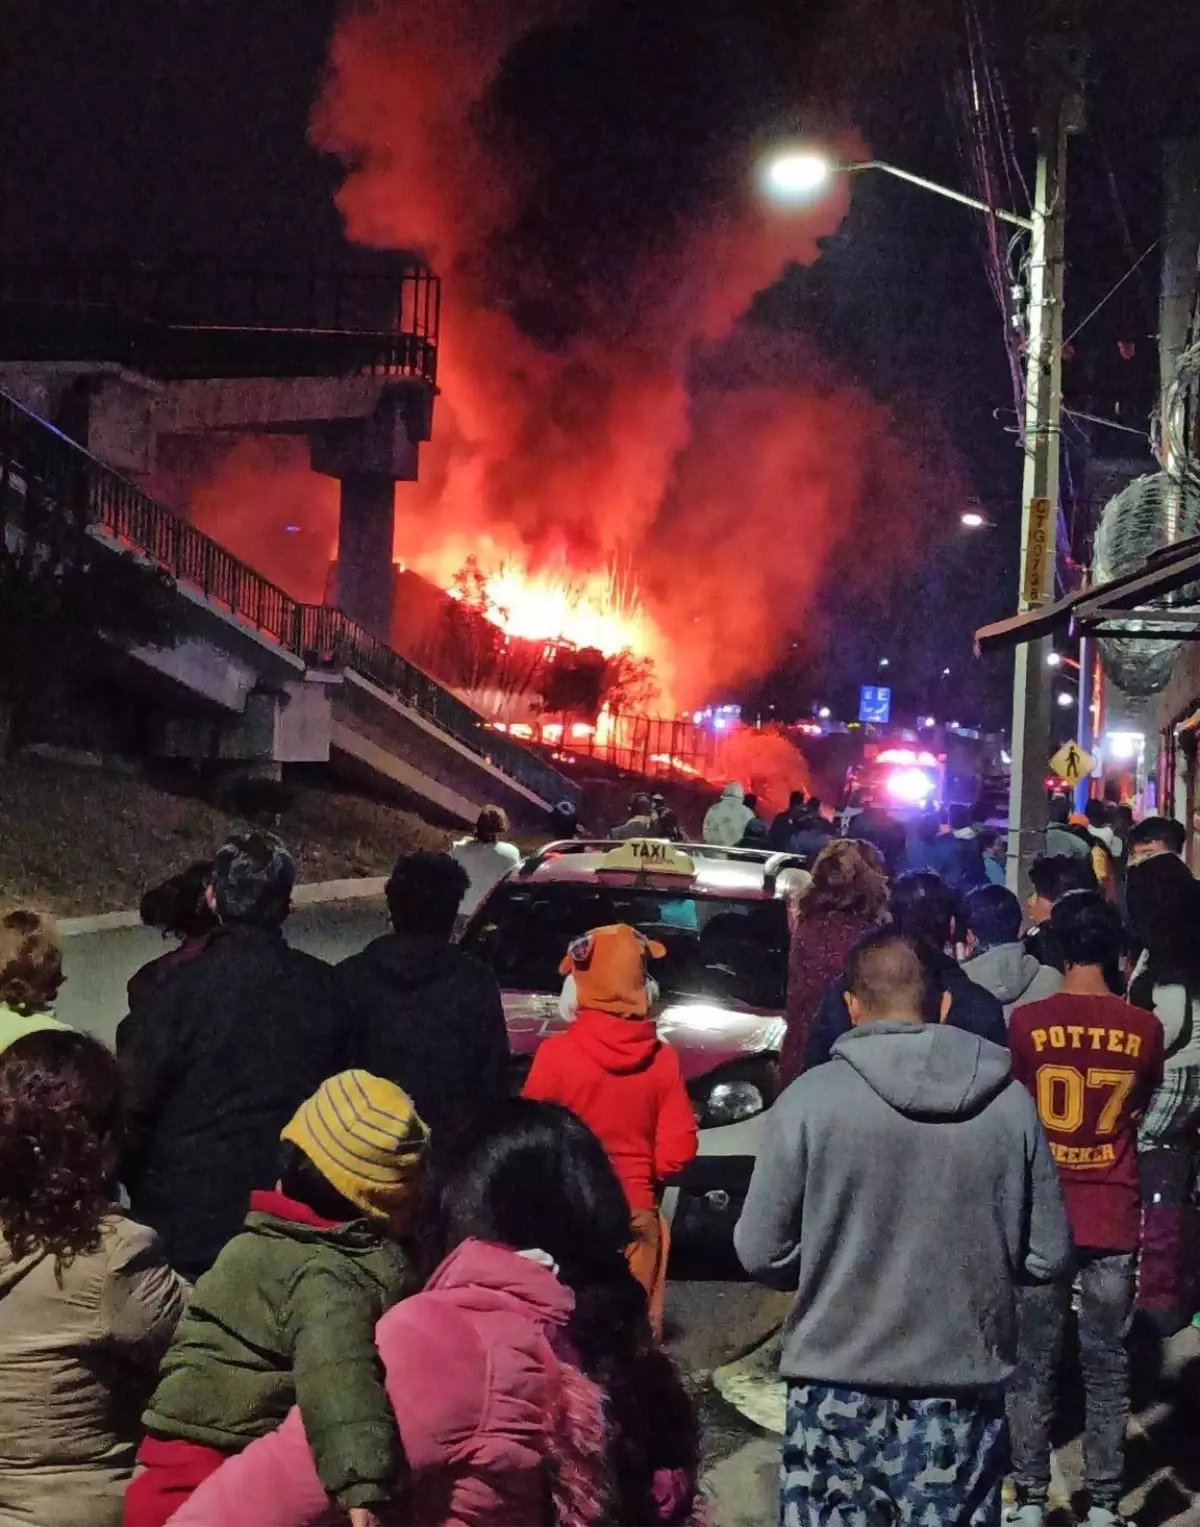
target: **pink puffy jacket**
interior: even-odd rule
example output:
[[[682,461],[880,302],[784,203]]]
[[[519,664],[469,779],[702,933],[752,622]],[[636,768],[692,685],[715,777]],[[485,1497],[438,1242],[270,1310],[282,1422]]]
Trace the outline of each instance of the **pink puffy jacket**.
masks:
[[[402,1441],[413,1472],[413,1481],[384,1520],[400,1527],[535,1527],[552,1519],[545,1459],[553,1449],[568,1386],[567,1408],[584,1412],[583,1434],[593,1427],[592,1445],[602,1450],[600,1394],[574,1370],[560,1365],[549,1343],[571,1313],[574,1297],[549,1268],[504,1247],[467,1240],[441,1265],[424,1291],[397,1305],[381,1319],[375,1335]],[[298,1411],[294,1408],[281,1427],[220,1467],[170,1519],[178,1527],[288,1527],[346,1519],[330,1505],[315,1472]]]

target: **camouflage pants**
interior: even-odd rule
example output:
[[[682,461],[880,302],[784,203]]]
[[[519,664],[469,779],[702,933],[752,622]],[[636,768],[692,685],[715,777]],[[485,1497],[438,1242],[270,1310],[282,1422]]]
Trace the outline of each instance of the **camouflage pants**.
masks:
[[[781,1475],[780,1527],[997,1527],[1008,1452],[1003,1396],[999,1391],[970,1398],[899,1398],[822,1385],[794,1384],[789,1389]]]

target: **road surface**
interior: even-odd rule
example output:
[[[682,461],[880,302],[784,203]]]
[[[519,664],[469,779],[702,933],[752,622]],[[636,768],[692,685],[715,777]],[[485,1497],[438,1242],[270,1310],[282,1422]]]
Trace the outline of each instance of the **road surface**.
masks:
[[[117,1024],[125,1014],[125,984],[136,969],[173,946],[154,931],[140,927],[67,937],[64,941],[65,984],[56,1005],[60,1019],[112,1044]],[[292,944],[329,961],[338,961],[359,950],[387,928],[385,906],[382,900],[338,902],[298,908],[286,923],[286,936]]]

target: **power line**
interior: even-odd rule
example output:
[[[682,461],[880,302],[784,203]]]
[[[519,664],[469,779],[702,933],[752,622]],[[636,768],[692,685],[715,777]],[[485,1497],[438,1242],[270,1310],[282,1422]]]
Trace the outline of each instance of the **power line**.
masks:
[[[1132,427],[1119,422],[1089,413],[1077,410],[1064,409],[1064,413],[1074,420],[1080,419],[1120,431],[1135,435],[1144,440],[1146,435],[1145,430]]]
[[[1070,344],[1082,330],[1134,274],[1148,257],[1159,245],[1161,237],[1156,237],[1134,263],[1087,315],[1065,340],[1064,344]]]

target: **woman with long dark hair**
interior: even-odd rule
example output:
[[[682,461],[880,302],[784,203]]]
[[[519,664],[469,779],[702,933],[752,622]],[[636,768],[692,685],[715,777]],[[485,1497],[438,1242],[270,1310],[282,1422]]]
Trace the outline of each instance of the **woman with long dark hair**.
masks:
[[[133,1467],[141,1411],[184,1305],[186,1286],[163,1261],[153,1232],[125,1217],[113,1202],[121,1123],[119,1074],[112,1053],[92,1038],[66,1030],[45,1030],[17,1039],[0,1056],[0,1521],[44,1527],[115,1527],[121,1520],[124,1488]]]
[[[197,861],[165,881],[149,888],[142,897],[139,912],[143,924],[160,932],[164,938],[178,938],[178,945],[143,965],[129,980],[126,993],[131,1008],[150,995],[176,966],[200,953],[219,921],[208,901],[208,891],[212,870],[212,861]]]
[[[1128,994],[1132,1004],[1154,1012],[1163,1024],[1165,1052],[1163,1080],[1150,1101],[1139,1130],[1139,1159],[1143,1198],[1143,1244],[1140,1271],[1140,1303],[1166,1335],[1189,1322],[1200,1298],[1195,1263],[1200,1234],[1191,1200],[1200,1152],[1200,887],[1186,864],[1172,854],[1161,854],[1130,866],[1126,881],[1127,916],[1137,955]]]
[[[440,1261],[424,1291],[396,1306],[378,1323],[376,1341],[412,1479],[394,1501],[398,1516],[432,1527],[510,1527],[514,1522],[536,1527],[636,1527],[687,1522],[695,1509],[699,1450],[697,1419],[670,1361],[652,1342],[643,1292],[629,1272],[624,1254],[631,1232],[624,1193],[599,1142],[571,1113],[554,1106],[516,1099],[497,1104],[436,1168],[429,1239]],[[180,1527],[253,1527],[316,1523],[328,1508],[295,1410],[281,1428],[217,1470],[171,1520]]]
[[[849,952],[860,939],[888,918],[888,881],[881,854],[870,844],[856,840],[834,839],[823,848],[813,864],[811,881],[797,901],[789,951],[786,1028],[781,1057],[782,1079],[786,1085],[802,1070],[811,1025],[829,984],[842,974]]]

